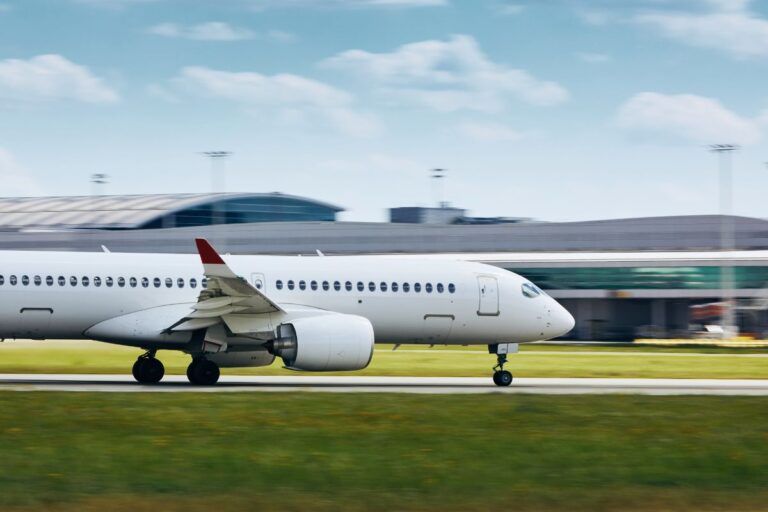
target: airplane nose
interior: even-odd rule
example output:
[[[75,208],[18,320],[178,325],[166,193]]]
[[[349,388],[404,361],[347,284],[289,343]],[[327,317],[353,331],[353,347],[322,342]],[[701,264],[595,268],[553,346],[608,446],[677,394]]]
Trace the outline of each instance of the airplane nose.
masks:
[[[554,338],[565,335],[573,329],[575,325],[575,320],[568,310],[552,299],[554,303],[551,308],[551,313],[549,325],[549,337]]]
[[[575,324],[575,320],[571,313],[565,309],[565,308],[558,304],[557,321],[556,319],[555,325],[559,332],[556,336],[561,336],[566,334],[574,328]]]

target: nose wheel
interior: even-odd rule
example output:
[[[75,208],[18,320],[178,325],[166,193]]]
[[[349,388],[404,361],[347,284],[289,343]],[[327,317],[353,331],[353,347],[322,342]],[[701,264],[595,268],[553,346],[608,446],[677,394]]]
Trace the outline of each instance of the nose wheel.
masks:
[[[512,383],[513,379],[512,373],[508,371],[503,369],[504,365],[507,361],[507,354],[497,354],[497,365],[493,367],[494,372],[493,377],[493,382],[498,386],[504,387],[508,386]]]

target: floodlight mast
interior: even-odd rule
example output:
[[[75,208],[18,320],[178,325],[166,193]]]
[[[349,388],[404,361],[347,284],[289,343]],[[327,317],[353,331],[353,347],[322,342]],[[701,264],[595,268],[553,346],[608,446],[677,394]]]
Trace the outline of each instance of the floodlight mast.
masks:
[[[108,184],[109,175],[104,173],[95,173],[90,176],[90,181],[92,185],[92,196],[104,195],[103,190],[104,185]]]
[[[444,201],[444,191],[443,182],[446,175],[446,169],[439,168],[435,168],[430,171],[432,180],[435,185],[435,193],[437,205],[438,208],[443,208],[447,205]]]
[[[735,325],[734,310],[734,272],[731,252],[735,250],[735,238],[732,205],[732,163],[731,154],[740,147],[733,144],[715,144],[709,146],[709,150],[718,154],[719,159],[720,189],[720,241],[723,263],[720,268],[720,280],[722,311],[721,319],[722,327],[721,339],[729,338],[731,327]]]

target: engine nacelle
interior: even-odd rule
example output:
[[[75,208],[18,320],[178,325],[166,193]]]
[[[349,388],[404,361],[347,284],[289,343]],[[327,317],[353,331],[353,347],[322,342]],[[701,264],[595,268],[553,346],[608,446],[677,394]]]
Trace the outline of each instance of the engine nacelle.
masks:
[[[369,320],[360,316],[340,314],[324,314],[316,316],[298,318],[290,322],[279,325],[277,331],[278,337],[269,344],[270,351],[283,359],[285,366],[292,369],[307,371],[334,371],[357,370],[367,367],[373,355],[374,339],[373,328]]]

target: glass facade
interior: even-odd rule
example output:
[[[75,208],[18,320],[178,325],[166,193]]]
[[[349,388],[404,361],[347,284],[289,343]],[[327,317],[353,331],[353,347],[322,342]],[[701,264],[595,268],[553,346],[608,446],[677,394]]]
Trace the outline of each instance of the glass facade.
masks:
[[[217,224],[230,224],[264,222],[309,221],[334,221],[336,216],[336,209],[322,204],[290,197],[273,195],[267,196],[237,198],[208,203],[171,213],[156,219],[140,227],[146,229],[178,227],[190,227]]]
[[[591,290],[595,289],[608,290],[637,289],[716,289],[720,288],[721,267],[702,266],[692,267],[629,267],[539,268],[507,268],[526,278],[545,290]],[[733,268],[735,289],[758,289],[768,287],[768,267],[744,266]]]

